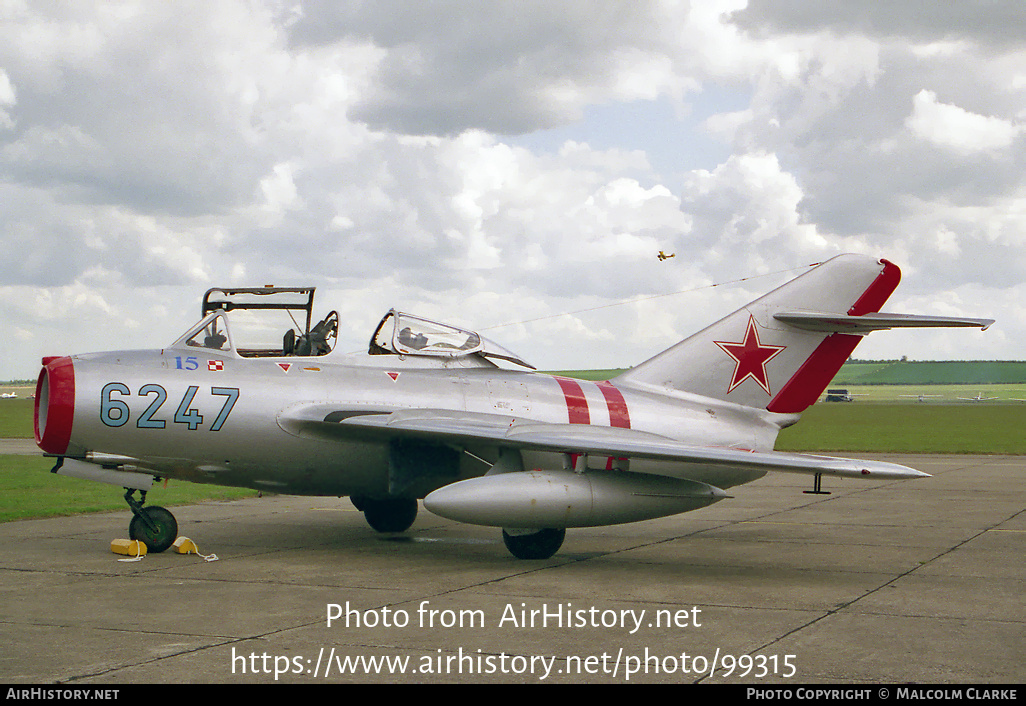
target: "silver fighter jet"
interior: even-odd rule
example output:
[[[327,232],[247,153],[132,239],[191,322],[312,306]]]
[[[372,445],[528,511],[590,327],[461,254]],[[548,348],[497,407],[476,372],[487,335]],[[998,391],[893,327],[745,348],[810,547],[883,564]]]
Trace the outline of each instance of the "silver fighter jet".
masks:
[[[549,558],[560,548],[567,528],[627,523],[700,509],[726,497],[725,490],[774,472],[809,473],[819,493],[822,475],[876,479],[919,478],[927,474],[892,463],[774,452],[776,435],[816,401],[866,332],[897,327],[964,326],[987,328],[991,320],[878,313],[901,279],[897,265],[861,255],[842,255],[828,261],[608,382],[591,382],[538,373],[521,358],[474,332],[390,310],[371,336],[368,353],[346,354],[332,350],[339,319],[334,312],[311,327],[313,289],[210,290],[204,300],[202,319],[167,348],[44,358],[35,397],[35,440],[47,455],[58,458],[54,471],[122,486],[133,513],[129,533],[155,553],[168,548],[178,535],[176,519],[164,508],[143,505],[154,479],[169,478],[291,494],[348,496],[378,532],[400,532],[414,523],[420,498],[428,511],[456,521],[502,528],[506,547],[519,559]],[[233,317],[261,309],[305,312],[306,319],[270,345],[244,347]]]

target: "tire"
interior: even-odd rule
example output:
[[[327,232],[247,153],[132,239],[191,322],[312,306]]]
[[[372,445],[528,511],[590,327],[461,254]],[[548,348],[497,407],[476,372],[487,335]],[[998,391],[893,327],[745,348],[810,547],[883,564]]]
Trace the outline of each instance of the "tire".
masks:
[[[141,509],[156,526],[156,531],[151,530],[143,519],[134,514],[130,522],[129,529],[130,539],[145,542],[148,553],[160,553],[170,548],[178,535],[177,521],[171,512],[162,507],[154,506]]]
[[[533,560],[549,559],[560,549],[565,537],[565,529],[549,529],[543,529],[531,534],[521,535],[511,535],[504,528],[503,533],[503,540],[508,550],[518,559]]]
[[[418,511],[418,503],[416,499],[398,498],[385,500],[364,500],[362,504],[366,521],[375,530],[382,533],[401,532],[407,530],[415,521]]]

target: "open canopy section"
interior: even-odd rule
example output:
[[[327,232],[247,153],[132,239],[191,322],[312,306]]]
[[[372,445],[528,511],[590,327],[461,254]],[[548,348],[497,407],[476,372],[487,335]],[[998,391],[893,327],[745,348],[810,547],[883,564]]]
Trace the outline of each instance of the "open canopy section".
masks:
[[[419,317],[392,309],[383,317],[371,339],[369,349],[370,355],[403,355],[456,358],[473,355],[504,360],[529,369],[536,369],[517,355],[472,331]]]
[[[337,336],[338,312],[332,311],[316,325],[311,325],[315,288],[264,287],[260,288],[214,288],[207,291],[203,298],[202,309],[203,318],[175,343],[175,347],[196,348],[234,352],[243,357],[324,356],[332,350]]]

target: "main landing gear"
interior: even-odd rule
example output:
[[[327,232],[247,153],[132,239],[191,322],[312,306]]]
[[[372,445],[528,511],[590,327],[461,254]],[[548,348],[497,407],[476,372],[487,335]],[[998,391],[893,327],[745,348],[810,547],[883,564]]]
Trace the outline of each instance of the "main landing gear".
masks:
[[[401,532],[409,528],[415,521],[418,511],[418,503],[416,499],[410,498],[399,498],[377,499],[355,496],[351,496],[351,500],[355,507],[364,513],[366,521],[375,530],[382,533]]]
[[[377,531],[383,533],[403,532],[414,524],[418,511],[418,503],[416,499],[408,498],[396,498],[376,499],[363,496],[350,496],[351,501],[358,511],[362,511],[368,524]],[[502,532],[503,540],[507,548],[515,558],[529,560],[539,560],[551,558],[560,548],[565,540],[565,528],[527,529],[504,528]]]
[[[547,559],[554,555],[560,548],[565,538],[565,529],[561,528],[557,529],[549,528],[538,530],[525,530],[503,529],[503,540],[508,550],[518,559],[534,560]]]
[[[142,508],[145,502],[146,490],[140,490],[140,500],[134,499],[135,489],[126,489],[125,498],[132,511],[133,515],[129,525],[129,535],[131,540],[139,540],[145,543],[149,553],[160,553],[171,547],[178,535],[177,521],[171,512],[160,506],[152,506],[148,508]]]

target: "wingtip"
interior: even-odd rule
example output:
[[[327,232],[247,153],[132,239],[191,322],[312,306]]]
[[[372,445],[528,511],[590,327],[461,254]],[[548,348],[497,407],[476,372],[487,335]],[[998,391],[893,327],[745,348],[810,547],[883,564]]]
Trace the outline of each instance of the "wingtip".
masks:
[[[864,466],[861,471],[862,474],[871,478],[873,477],[900,480],[909,479],[928,478],[932,475],[903,465],[883,462],[879,462],[871,466]]]

